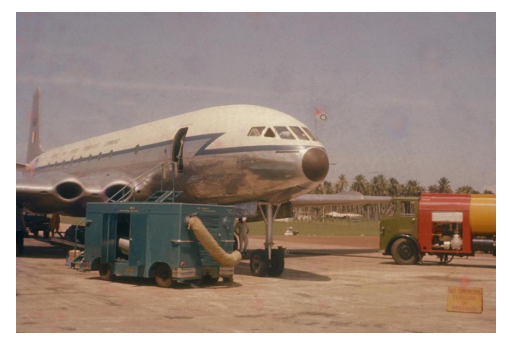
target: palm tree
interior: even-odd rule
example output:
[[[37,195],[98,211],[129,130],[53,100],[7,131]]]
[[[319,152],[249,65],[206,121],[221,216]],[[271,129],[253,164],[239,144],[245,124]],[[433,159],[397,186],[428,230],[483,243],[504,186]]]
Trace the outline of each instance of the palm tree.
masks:
[[[388,184],[387,180],[386,179],[383,174],[374,177],[373,178],[371,182],[371,187],[370,187],[372,195],[385,196],[387,192]]]
[[[332,183],[328,181],[324,181],[323,184],[323,194],[333,194],[334,192],[334,187]]]
[[[451,193],[453,192],[451,188],[450,181],[445,177],[443,177],[439,179],[438,184],[438,192],[441,193]]]
[[[399,196],[400,192],[400,185],[397,179],[395,178],[390,178],[388,182],[388,195],[395,197]]]
[[[438,185],[430,185],[428,188],[428,192],[431,193],[438,193],[439,189]]]
[[[420,194],[426,189],[418,183],[418,181],[411,179],[407,181],[405,188],[405,196],[420,196]]]
[[[348,180],[347,180],[345,175],[343,174],[341,174],[338,178],[335,188],[337,193],[347,190],[349,185]]]
[[[365,194],[368,192],[369,184],[364,175],[360,174],[354,178],[354,181],[352,185],[351,186],[351,190],[353,190],[362,193],[360,194]]]
[[[470,186],[462,186],[458,188],[457,187],[456,193],[463,194],[479,194],[479,192],[475,190]]]

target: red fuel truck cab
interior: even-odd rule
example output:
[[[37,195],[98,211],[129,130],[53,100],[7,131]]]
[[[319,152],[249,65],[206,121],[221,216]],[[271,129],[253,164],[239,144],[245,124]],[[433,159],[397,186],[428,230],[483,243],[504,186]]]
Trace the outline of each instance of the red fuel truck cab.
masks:
[[[397,264],[414,264],[421,261],[424,255],[437,255],[443,263],[449,262],[456,256],[472,256],[478,251],[496,254],[496,228],[495,195],[443,194],[423,193],[419,199],[413,198],[394,198],[388,206],[380,225],[380,249],[384,251],[384,255],[392,255]]]

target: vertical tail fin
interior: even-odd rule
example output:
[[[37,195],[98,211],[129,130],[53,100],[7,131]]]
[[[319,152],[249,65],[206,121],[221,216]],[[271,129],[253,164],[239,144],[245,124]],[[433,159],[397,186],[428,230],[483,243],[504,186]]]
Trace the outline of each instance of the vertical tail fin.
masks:
[[[37,88],[33,96],[32,109],[30,116],[30,122],[29,137],[27,155],[27,163],[31,162],[35,158],[42,153],[40,145],[39,128],[40,124],[39,113],[40,89],[41,88]]]

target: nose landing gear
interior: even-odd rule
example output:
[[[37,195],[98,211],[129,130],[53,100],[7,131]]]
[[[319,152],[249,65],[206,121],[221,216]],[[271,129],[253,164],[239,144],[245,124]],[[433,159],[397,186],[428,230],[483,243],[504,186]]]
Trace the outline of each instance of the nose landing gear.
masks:
[[[277,215],[281,204],[276,204],[276,210],[273,215],[273,203],[262,203],[264,202],[258,204],[262,215],[266,224],[266,235],[265,250],[258,249],[253,252],[250,259],[250,270],[252,275],[262,277],[266,276],[277,277],[281,276],[284,270],[284,261],[285,249],[281,247],[277,249],[272,250],[273,242],[273,222]],[[264,213],[262,206],[266,206],[266,213]]]

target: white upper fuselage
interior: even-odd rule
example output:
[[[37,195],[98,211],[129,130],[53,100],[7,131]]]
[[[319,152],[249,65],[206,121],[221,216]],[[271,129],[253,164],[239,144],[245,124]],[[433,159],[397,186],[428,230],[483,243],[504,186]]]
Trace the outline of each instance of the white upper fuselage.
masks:
[[[175,189],[184,192],[177,200],[193,203],[206,203],[229,204],[256,201],[282,203],[313,189],[323,180],[328,170],[328,160],[322,144],[305,133],[301,136],[300,131],[307,128],[303,123],[284,113],[264,107],[249,105],[228,105],[200,110],[106,134],[56,148],[43,153],[29,163],[33,184],[17,186],[28,191],[44,182],[46,189],[41,192],[54,194],[53,204],[44,207],[42,199],[33,205],[40,211],[49,211],[58,204],[58,196],[62,196],[61,201],[75,204],[72,213],[80,213],[87,202],[106,199],[116,190],[147,170],[162,163],[167,166],[173,161],[178,161],[179,170],[176,180]],[[169,174],[155,176],[135,188],[136,200],[142,200],[161,187],[172,189],[172,175],[168,167]],[[264,127],[261,136],[248,136],[252,127]],[[285,134],[280,135],[279,130],[287,130],[288,139]],[[269,129],[272,137],[264,136]],[[186,134],[178,135],[187,128]]]
[[[37,161],[37,167],[63,162],[76,161],[80,158],[86,158],[90,155],[95,156],[101,153],[105,156],[111,151],[115,152],[134,148],[138,145],[142,146],[151,145],[162,142],[172,140],[178,130],[183,127],[189,127],[187,137],[218,133],[225,133],[210,144],[207,149],[218,149],[259,145],[286,145],[293,146],[297,145],[323,147],[319,141],[305,140],[295,140],[281,139],[277,133],[275,138],[257,137],[248,137],[247,134],[252,127],[295,126],[308,128],[303,123],[284,113],[269,108],[251,105],[230,105],[204,109],[144,124],[102,135],[66,145],[52,149],[42,154],[32,162]]]

